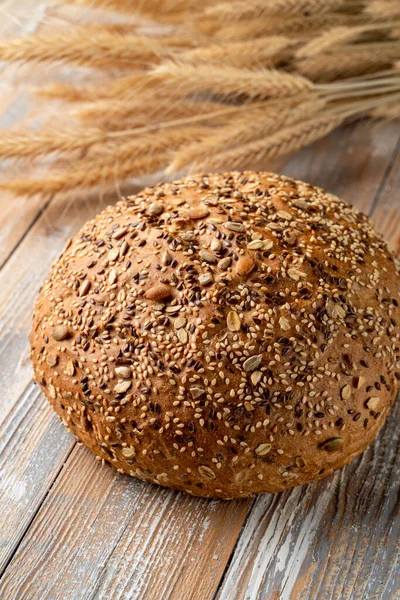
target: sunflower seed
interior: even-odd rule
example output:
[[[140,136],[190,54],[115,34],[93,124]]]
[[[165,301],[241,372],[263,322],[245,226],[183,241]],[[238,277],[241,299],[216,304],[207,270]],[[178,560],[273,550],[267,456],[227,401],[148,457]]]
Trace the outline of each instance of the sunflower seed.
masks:
[[[210,212],[207,208],[203,207],[198,207],[200,208],[195,208],[188,211],[184,216],[194,220],[196,220],[201,219],[207,217],[210,213]]]
[[[344,442],[343,438],[337,437],[339,438],[333,438],[326,440],[321,444],[320,443],[320,447],[328,452],[333,452],[339,450],[343,448]]]
[[[263,443],[259,445],[258,445],[256,449],[255,450],[256,455],[260,456],[264,456],[269,453],[272,447],[272,445],[268,443]]]
[[[174,327],[175,329],[179,329],[185,326],[187,322],[186,318],[182,317],[178,317],[174,322]]]
[[[236,265],[236,270],[237,274],[242,275],[246,275],[250,273],[254,268],[255,267],[255,263],[253,259],[249,256],[245,255],[240,257]]]
[[[213,470],[206,466],[202,465],[198,467],[198,471],[200,475],[204,478],[209,479],[215,479],[216,476]]]
[[[241,322],[238,314],[234,311],[230,311],[227,316],[227,325],[228,329],[232,332],[239,331],[241,327]]]
[[[296,457],[295,461],[296,465],[299,469],[303,469],[304,468],[306,464],[303,458],[301,457]]]
[[[84,280],[80,288],[80,295],[81,297],[86,295],[90,288],[91,284],[91,282],[87,280]]]
[[[248,358],[244,361],[243,366],[244,370],[247,372],[253,371],[261,364],[262,358],[262,354],[258,354],[260,355],[255,355]]]
[[[58,361],[58,355],[56,354],[50,354],[47,359],[47,363],[50,367],[54,367],[57,365]]]
[[[112,285],[116,282],[118,275],[116,270],[115,269],[111,269],[109,274],[108,281],[110,285]]]
[[[113,233],[112,238],[117,240],[121,238],[128,232],[128,228],[126,227],[124,227],[117,230]]]
[[[70,377],[73,377],[75,374],[75,367],[72,361],[69,361],[66,366],[65,370],[65,374]]]
[[[209,273],[205,273],[200,276],[198,282],[199,280],[200,285],[204,286],[210,284],[213,280],[212,275]]]
[[[258,385],[262,377],[262,373],[259,371],[254,371],[251,375],[251,377],[250,378],[253,385],[254,386]]]
[[[152,203],[151,203],[147,211],[147,214],[150,216],[156,216],[162,213],[163,209],[163,207],[160,203],[154,202]]]
[[[63,325],[59,325],[59,326],[54,327],[52,333],[53,338],[57,341],[61,341],[64,340],[69,337],[70,333],[70,331],[67,327]]]
[[[346,384],[341,390],[341,396],[343,400],[346,400],[350,398],[351,394],[351,389],[350,385]]]
[[[129,446],[131,447],[124,447],[122,450],[122,455],[126,458],[132,458],[134,455],[135,457],[136,452],[134,448],[135,447]]]
[[[245,409],[249,412],[251,412],[255,410],[255,408],[250,402],[246,401],[245,400],[244,405]]]
[[[285,211],[281,210],[277,212],[277,216],[282,219],[290,221],[291,219],[292,221],[292,215]]]
[[[122,365],[115,368],[115,372],[118,377],[124,379],[131,379],[132,377],[132,372],[130,368]]]
[[[188,334],[186,330],[182,328],[180,329],[178,329],[177,336],[180,342],[185,344],[188,340]]]
[[[148,289],[144,294],[145,298],[156,301],[165,299],[170,297],[172,292],[171,287],[165,284],[157,284]]]
[[[247,245],[247,249],[250,250],[258,250],[264,248],[264,244],[263,240],[254,240]]]
[[[124,240],[119,250],[119,257],[122,258],[127,252],[129,248],[129,247],[128,243]]]
[[[378,397],[370,397],[366,402],[366,407],[370,410],[376,411],[380,403],[380,398]]]
[[[168,265],[172,262],[172,258],[168,251],[164,251],[162,254],[161,258],[161,262],[163,266],[167,266]]]
[[[364,377],[360,376],[358,377],[357,377],[355,381],[355,385],[356,389],[359,389],[365,384],[366,380]]]
[[[113,262],[114,261],[118,258],[119,254],[119,248],[113,248],[108,254],[108,258],[109,262]]]
[[[201,259],[210,264],[214,264],[217,263],[217,260],[215,256],[211,253],[205,250],[200,250],[199,255]]]
[[[242,223],[228,221],[224,223],[224,227],[230,231],[237,232],[242,232],[244,231],[244,227]]]
[[[196,387],[192,387],[191,389],[190,387],[190,392],[194,400],[200,397],[205,394],[205,390],[201,388]]]
[[[218,267],[220,270],[224,270],[228,269],[232,261],[231,257],[225,257],[218,262]]]
[[[305,273],[294,268],[289,268],[287,273],[290,278],[296,281],[298,281],[302,278],[306,277],[306,275]]]
[[[123,393],[127,391],[128,391],[132,384],[131,380],[124,380],[126,381],[117,382],[119,383],[115,386],[114,391],[116,393]]]
[[[221,250],[222,244],[222,242],[216,238],[213,238],[211,242],[210,247],[212,251],[217,252],[220,250]]]
[[[309,208],[309,204],[303,199],[300,198],[295,200],[294,199],[293,204],[294,206],[301,209],[306,210]]]
[[[286,318],[282,316],[279,320],[279,324],[282,330],[287,331],[288,331],[291,329],[290,322]]]

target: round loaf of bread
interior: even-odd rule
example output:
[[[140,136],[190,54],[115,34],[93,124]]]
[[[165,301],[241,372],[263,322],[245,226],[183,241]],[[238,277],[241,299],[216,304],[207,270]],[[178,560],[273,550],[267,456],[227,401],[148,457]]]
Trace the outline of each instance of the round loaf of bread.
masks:
[[[349,462],[367,448],[382,427],[398,390],[400,379],[400,278],[394,259],[366,216],[336,197],[310,185],[270,173],[247,172],[196,176],[150,188],[109,207],[85,225],[55,264],[37,299],[30,343],[36,380],[65,425],[103,462],[133,476],[200,496],[231,498],[278,491],[318,479]]]

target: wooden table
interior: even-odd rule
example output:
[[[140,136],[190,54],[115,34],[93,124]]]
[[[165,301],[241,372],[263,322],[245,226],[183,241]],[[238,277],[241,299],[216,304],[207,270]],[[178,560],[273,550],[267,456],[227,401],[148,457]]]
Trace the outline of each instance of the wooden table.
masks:
[[[376,443],[348,467],[321,482],[276,495],[264,495],[252,500],[226,502],[197,499],[135,480],[104,467],[65,430],[33,382],[28,353],[28,335],[34,298],[53,261],[80,226],[114,198],[79,201],[13,199],[2,194],[0,200],[0,598],[6,600],[65,600],[102,599],[175,600],[304,599],[314,600],[391,599],[399,598],[399,571],[395,569],[399,551],[399,499],[398,478],[400,463],[399,434],[400,405],[399,401]],[[282,165],[282,172],[308,181],[339,194],[370,216],[395,250],[400,254],[400,123],[373,124],[360,123],[340,130]],[[0,0],[0,25],[4,35],[35,29],[43,16],[46,2]],[[31,118],[26,94],[17,88],[21,73],[12,80],[5,73],[0,82],[0,128],[14,126]]]

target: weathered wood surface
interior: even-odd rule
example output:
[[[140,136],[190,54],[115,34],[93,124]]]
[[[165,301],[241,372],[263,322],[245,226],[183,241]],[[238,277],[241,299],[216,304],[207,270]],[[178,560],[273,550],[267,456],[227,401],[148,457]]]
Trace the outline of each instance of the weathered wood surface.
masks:
[[[399,591],[395,568],[398,555],[399,515],[398,479],[400,456],[397,425],[400,414],[399,403],[375,445],[348,467],[322,482],[277,495],[265,495],[253,501],[227,502],[200,500],[131,479],[104,468],[65,431],[31,380],[27,341],[33,300],[43,278],[71,235],[110,199],[64,202],[60,199],[13,200],[0,195],[0,500],[0,598],[21,599],[183,599],[326,599],[397,598]],[[307,180],[341,195],[370,215],[393,247],[400,252],[400,124],[360,124],[340,130],[281,166],[284,173]],[[46,3],[25,0],[16,20],[2,17],[19,3],[0,0],[0,27],[7,36],[41,27]],[[32,122],[41,116],[30,112],[22,92],[3,82],[0,98],[0,128]]]

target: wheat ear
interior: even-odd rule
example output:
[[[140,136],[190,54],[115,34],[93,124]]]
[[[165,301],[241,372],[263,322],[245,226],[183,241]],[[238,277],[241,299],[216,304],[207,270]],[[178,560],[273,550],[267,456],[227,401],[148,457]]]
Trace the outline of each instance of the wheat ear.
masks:
[[[73,31],[41,34],[18,39],[0,44],[0,60],[14,61],[59,62],[68,62],[84,66],[99,66],[116,65],[133,67],[138,66],[147,66],[152,62],[160,60],[166,51],[166,46],[171,49],[189,46],[184,38],[167,38],[159,40],[144,36],[115,34],[103,31],[90,34],[84,28]]]
[[[324,82],[328,82],[340,77],[350,77],[380,69],[392,63],[400,57],[400,42],[382,42],[384,43],[366,44],[364,48],[360,43],[353,46],[343,46],[334,52],[315,56],[296,61],[295,66],[298,72],[314,81]]]
[[[215,171],[233,169],[241,169],[252,164],[294,152],[305,146],[326,135],[341,124],[342,120],[340,117],[323,116],[285,129],[271,136],[255,142],[248,143],[235,149],[219,153],[197,163],[192,164],[190,168],[191,172],[200,172]]]
[[[364,33],[373,29],[375,29],[380,26],[375,24],[373,25],[363,25],[354,27],[344,26],[331,28],[302,46],[297,50],[296,55],[297,58],[303,58],[315,56],[336,47],[356,40]]]
[[[266,64],[276,64],[277,60],[282,59],[282,52],[298,42],[284,36],[271,36],[257,39],[221,44],[212,44],[202,47],[182,52],[178,56],[179,61],[193,65],[204,64],[224,64],[240,68],[247,68],[260,67]]]
[[[42,179],[17,179],[4,182],[0,182],[0,188],[16,195],[22,195],[29,196],[40,195],[44,196],[71,191],[77,188],[91,188],[110,183],[118,183],[123,180],[154,173],[165,168],[170,158],[170,153],[162,153],[139,158],[135,157],[127,159],[121,162],[113,161],[103,163],[99,161],[93,164],[90,169],[72,167],[68,170],[54,173],[50,176]]]
[[[313,84],[305,78],[296,74],[292,74],[281,71],[266,69],[251,70],[247,69],[238,69],[234,67],[222,67],[201,65],[195,66],[178,64],[173,62],[167,62],[154,69],[152,73],[155,77],[161,77],[163,81],[163,86],[167,87],[173,96],[183,96],[198,92],[212,92],[214,96],[237,97],[242,95],[252,98],[263,98],[295,95],[313,88]]]

